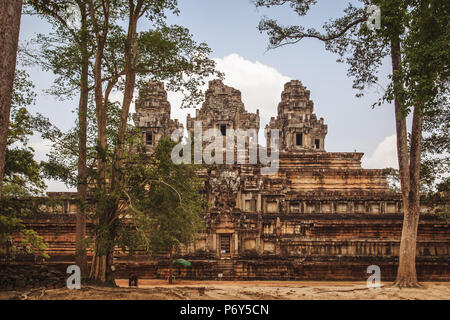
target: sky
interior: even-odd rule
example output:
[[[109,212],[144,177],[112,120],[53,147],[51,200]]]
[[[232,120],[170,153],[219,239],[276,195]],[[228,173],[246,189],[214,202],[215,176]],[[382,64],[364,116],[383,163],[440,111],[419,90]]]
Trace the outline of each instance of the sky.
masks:
[[[217,68],[225,73],[224,83],[241,91],[243,101],[247,110],[254,113],[259,108],[261,117],[261,128],[264,128],[271,116],[276,116],[278,104],[284,84],[290,80],[300,80],[311,92],[311,98],[314,102],[314,111],[319,118],[323,117],[328,127],[328,134],[325,140],[325,150],[332,152],[364,152],[363,167],[369,169],[391,167],[397,168],[395,126],[393,106],[388,104],[372,109],[371,105],[379,99],[380,92],[375,89],[366,91],[363,98],[356,98],[357,91],[352,88],[352,79],[347,76],[347,65],[336,62],[337,56],[325,50],[324,44],[315,39],[306,39],[297,44],[286,46],[272,50],[267,50],[268,36],[257,29],[259,21],[265,16],[276,19],[286,25],[293,24],[320,28],[328,19],[339,17],[348,1],[321,0],[306,17],[300,17],[287,6],[275,8],[256,8],[250,0],[179,0],[180,15],[168,15],[168,24],[177,24],[188,28],[197,42],[206,42],[212,50],[211,58],[217,62]],[[48,117],[53,124],[66,131],[74,125],[76,116],[74,112],[77,106],[77,97],[72,101],[62,101],[43,92],[50,87],[55,77],[51,72],[44,72],[38,67],[26,67],[36,87],[37,101],[30,111],[37,111]],[[22,19],[20,42],[35,38],[38,33],[46,33],[51,30],[49,25],[37,17],[24,15]],[[184,122],[187,113],[195,114],[193,109],[183,110],[179,109],[180,99],[179,94],[168,92],[172,108],[172,117]],[[50,143],[34,135],[30,144],[36,151],[36,160],[44,160],[51,147]],[[386,83],[391,66],[388,60],[380,69],[380,84]],[[64,184],[53,181],[47,181],[49,191],[66,191]],[[147,30],[151,25],[144,22],[139,25],[139,30]]]

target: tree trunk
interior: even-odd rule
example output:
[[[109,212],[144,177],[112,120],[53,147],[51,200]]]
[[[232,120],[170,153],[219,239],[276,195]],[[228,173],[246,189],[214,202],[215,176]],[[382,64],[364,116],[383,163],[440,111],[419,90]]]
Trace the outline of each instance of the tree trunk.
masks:
[[[403,223],[399,255],[399,264],[396,281],[394,285],[401,287],[416,287],[420,286],[417,280],[417,276],[415,264],[417,231],[420,207],[419,201],[420,197],[419,192],[420,160],[422,125],[422,112],[415,107],[414,112],[411,146],[411,157],[408,153],[407,137],[406,116],[403,108],[403,99],[402,95],[403,81],[401,74],[401,61],[400,40],[397,35],[391,41],[391,54],[394,88],[394,98],[397,141],[397,149],[404,216]]]
[[[421,287],[417,279],[416,265],[415,261],[416,255],[416,247],[418,226],[420,211],[420,165],[422,138],[422,126],[423,120],[422,111],[417,105],[414,109],[412,130],[411,135],[410,162],[410,188],[408,198],[409,207],[404,213],[404,217],[401,241],[400,245],[399,266],[395,285],[401,287]]]
[[[101,27],[97,24],[99,23],[96,14],[93,1],[92,0],[88,2],[90,16],[94,25],[94,29],[96,34],[96,50],[94,68],[93,72],[94,74],[95,90],[94,88],[96,110],[98,147],[97,151],[98,155],[97,168],[98,174],[97,185],[100,190],[104,190],[106,186],[106,171],[107,161],[106,157],[107,147],[107,135],[106,131],[107,121],[107,101],[104,103],[103,94],[102,66],[104,57],[104,51],[109,30],[109,1],[105,1],[103,16],[104,21]]]
[[[400,93],[403,88],[403,80],[399,74],[401,70],[400,40],[397,38],[396,40],[391,42],[391,50],[392,68],[394,76],[394,97],[395,117],[397,141],[397,151],[399,167],[400,180],[404,210],[407,210],[408,206],[409,190],[410,186],[409,161],[407,139],[407,132],[406,119],[404,111],[402,98]]]
[[[174,250],[173,245],[170,250],[169,260],[170,258],[169,265],[169,284],[173,284],[173,275],[172,277],[173,271],[173,252]]]
[[[109,16],[110,12],[110,1],[103,1],[103,21],[101,27],[98,20],[98,15],[95,11],[94,1],[90,0],[88,3],[91,19],[94,25],[94,29],[96,34],[96,49],[94,69],[95,93],[95,98],[97,125],[97,137],[98,141],[97,150],[97,186],[98,190],[101,194],[97,208],[98,212],[97,234],[95,236],[95,248],[94,255],[91,267],[90,279],[104,284],[107,283],[114,285],[114,277],[112,269],[116,234],[115,222],[119,198],[114,199],[106,195],[111,195],[111,190],[108,190],[108,183],[106,179],[107,161],[107,112],[109,91],[103,96],[103,86],[102,71],[104,56],[104,51],[110,28]]]
[[[140,16],[134,12],[133,7],[130,7],[130,13],[127,40],[125,47],[125,87],[118,133],[117,144],[115,149],[113,165],[113,169],[111,177],[111,190],[115,190],[120,183],[121,177],[120,171],[122,159],[124,151],[125,138],[127,129],[129,112],[134,93],[136,78],[136,68],[138,52],[137,35],[137,23]]]
[[[104,189],[106,181],[106,165],[107,161],[106,157],[107,147],[107,136],[106,132],[107,114],[107,105],[103,102],[102,81],[102,74],[101,67],[102,69],[103,51],[103,47],[97,49],[96,57],[96,61],[94,66],[95,88],[95,93],[96,113],[98,130],[97,134],[98,142],[98,161],[97,165],[98,177],[98,185],[99,189]]]
[[[22,0],[1,0],[0,3],[0,198],[2,194],[3,178],[5,170],[5,165],[7,141],[13,90],[19,37],[22,8]]]
[[[97,234],[95,240],[95,247],[94,254],[92,260],[91,268],[89,278],[94,281],[102,284],[106,284],[110,285],[115,286],[114,271],[112,268],[114,259],[114,241],[110,240],[115,239],[115,235],[116,229],[114,223],[109,223],[109,228],[105,228],[100,224],[100,233]],[[99,223],[102,223],[100,220]]]
[[[80,90],[80,97],[78,114],[79,130],[78,180],[78,186],[77,190],[80,201],[77,212],[76,227],[76,264],[80,267],[82,275],[85,276],[88,274],[88,267],[85,243],[83,242],[86,236],[86,216],[87,180],[87,118],[89,91],[88,87],[89,75],[89,55],[87,45],[87,11],[86,4],[83,4],[83,7],[80,7],[82,28],[80,47],[82,58]]]
[[[90,279],[99,283],[106,284],[114,285],[114,278],[110,269],[112,264],[109,262],[111,255],[107,254],[100,255],[97,253],[95,253],[92,259],[91,271],[90,275]]]

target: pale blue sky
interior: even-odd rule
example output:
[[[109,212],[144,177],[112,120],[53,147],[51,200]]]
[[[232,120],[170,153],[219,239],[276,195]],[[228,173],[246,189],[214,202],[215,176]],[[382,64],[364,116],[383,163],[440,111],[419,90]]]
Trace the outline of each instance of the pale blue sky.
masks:
[[[368,92],[364,98],[355,98],[356,91],[352,89],[352,80],[347,77],[347,66],[336,62],[337,56],[326,51],[323,44],[314,40],[305,40],[298,44],[267,51],[268,37],[257,30],[257,26],[262,16],[275,17],[284,24],[301,24],[319,28],[328,18],[340,16],[348,1],[321,0],[308,17],[299,17],[288,7],[271,9],[255,8],[250,0],[179,0],[181,14],[176,17],[171,16],[168,21],[189,28],[197,41],[205,41],[212,49],[212,58],[221,59],[235,53],[249,63],[258,63],[272,68],[285,77],[300,80],[311,92],[311,97],[315,104],[315,112],[318,117],[323,117],[328,125],[328,134],[326,140],[326,151],[358,151],[366,153],[365,158],[371,161],[369,167],[380,167],[395,160],[395,127],[392,105],[387,105],[371,110],[371,104],[378,99],[379,93],[374,90]],[[64,129],[68,129],[73,125],[75,117],[72,111],[76,106],[76,102],[66,101],[62,102],[41,92],[52,84],[53,75],[42,71],[37,68],[29,69],[38,94],[37,104],[33,109],[49,117],[54,124]],[[24,16],[22,21],[21,40],[32,39],[38,32],[48,32],[49,26],[37,17]],[[46,148],[38,138],[33,138],[38,154],[38,158],[43,158]],[[390,72],[390,64],[388,60],[382,69],[384,76]],[[268,107],[275,117],[276,102]],[[246,73],[243,69],[240,81],[245,82]],[[61,189],[55,184],[50,184],[50,190]],[[148,25],[141,23],[140,30],[145,29]],[[257,97],[249,97],[249,101],[257,101]],[[261,106],[245,106],[251,110]],[[280,91],[274,93],[279,101]],[[233,76],[235,80],[240,75],[235,72]],[[253,90],[249,95],[258,95]],[[243,90],[244,97],[247,92]]]

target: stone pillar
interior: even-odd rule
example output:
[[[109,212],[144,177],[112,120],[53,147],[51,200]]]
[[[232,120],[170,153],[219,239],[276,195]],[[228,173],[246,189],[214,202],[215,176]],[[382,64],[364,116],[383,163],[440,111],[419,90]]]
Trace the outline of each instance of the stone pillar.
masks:
[[[235,207],[241,210],[241,211],[245,211],[245,203],[244,196],[239,190],[238,193],[236,195],[236,203]]]
[[[354,203],[353,201],[349,201],[348,203],[347,201],[347,209],[348,213],[353,214],[355,210],[354,207]]]
[[[239,239],[238,232],[235,232],[234,235],[234,241],[235,239],[234,244],[235,244],[234,246],[234,250],[233,255],[235,255],[235,256],[239,255]]]
[[[262,198],[260,193],[259,192],[257,198],[256,211],[259,213],[263,212],[262,211]]]
[[[212,241],[211,245],[212,243],[212,248],[211,248],[213,252],[215,252],[217,255],[217,237],[216,233],[213,233],[212,235],[212,239],[211,243]]]

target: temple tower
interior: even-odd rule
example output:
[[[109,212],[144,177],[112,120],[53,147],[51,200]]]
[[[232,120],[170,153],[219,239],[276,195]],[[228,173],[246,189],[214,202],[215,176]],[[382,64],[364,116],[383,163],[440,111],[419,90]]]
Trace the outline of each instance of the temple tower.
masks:
[[[136,112],[133,117],[135,124],[142,132],[143,137],[149,153],[153,153],[154,149],[157,145],[158,141],[163,138],[170,138],[173,131],[177,129],[183,129],[183,125],[176,120],[171,120],[171,106],[167,98],[167,93],[162,82],[150,82],[139,91],[139,96],[136,102]]]
[[[310,91],[305,88],[299,80],[293,80],[285,84],[284,89],[281,95],[281,101],[278,106],[278,115],[276,118],[272,117],[269,124],[266,127],[266,131],[273,129],[280,129],[280,138],[279,145],[280,151],[325,151],[325,137],[327,133],[327,125],[324,124],[323,118],[318,119],[313,112],[314,104],[310,99]]]
[[[202,105],[201,109],[197,109],[195,117],[187,116],[187,128],[191,133],[194,129],[194,121],[201,121],[202,125],[203,131],[214,128],[218,129],[224,136],[227,129],[240,129],[244,130],[253,129],[259,132],[259,122],[260,124],[259,110],[255,113],[250,113],[246,111],[241,98],[241,92],[238,90],[223,84],[222,80],[213,80],[209,82],[209,87],[205,95],[205,101]]]

